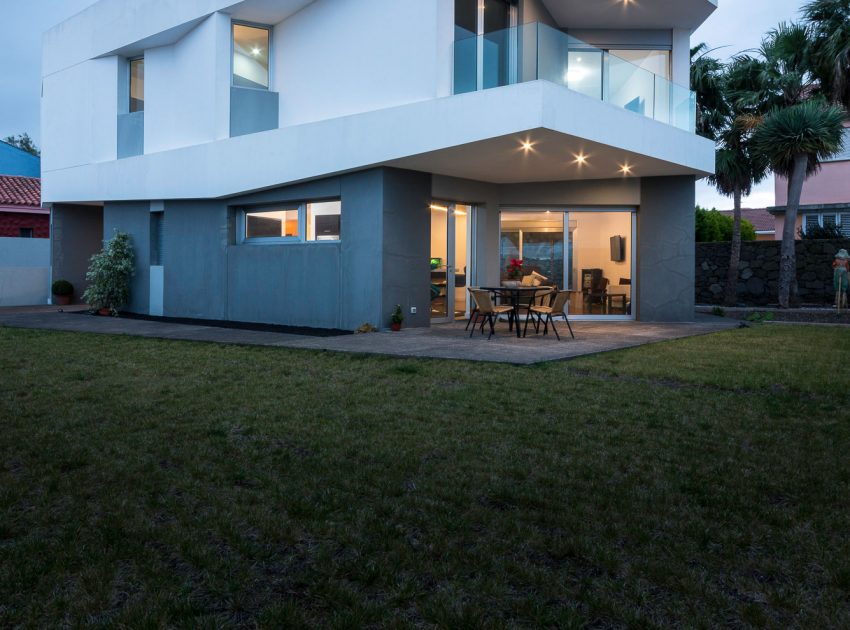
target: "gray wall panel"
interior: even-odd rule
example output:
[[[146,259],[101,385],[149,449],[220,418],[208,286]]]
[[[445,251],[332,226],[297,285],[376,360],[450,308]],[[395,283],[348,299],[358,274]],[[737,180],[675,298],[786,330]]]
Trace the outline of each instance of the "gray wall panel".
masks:
[[[221,201],[177,201],[165,203],[164,260],[164,316],[212,319],[226,319],[227,284],[226,255],[229,234],[227,206]]]
[[[638,215],[638,318],[643,321],[694,321],[695,255],[695,178],[687,176],[673,177],[642,178],[641,206]]]
[[[323,243],[319,244],[265,245],[236,245],[228,248],[228,282],[229,294],[227,318],[235,321],[270,322],[286,325],[305,325],[318,328],[340,328],[342,324],[339,310],[340,244]]]
[[[150,250],[150,204],[146,202],[112,202],[105,204],[103,214],[103,239],[107,240],[114,237],[116,230],[128,233],[131,237],[135,255],[135,273],[131,281],[130,303],[124,308],[130,312],[147,314],[149,310],[150,280],[150,262],[149,258]]]
[[[382,234],[383,185],[384,173],[382,168],[344,176],[341,180],[341,192],[343,203],[340,282],[339,302],[342,312],[340,316],[344,328],[353,329],[367,321],[379,327],[386,326],[388,315],[382,312],[381,292],[383,271],[382,258]]]
[[[384,318],[380,325],[387,325],[390,315],[396,304],[402,305],[406,327],[430,326],[430,269],[429,265],[430,233],[431,174],[385,168],[384,173],[382,314]],[[417,314],[410,313],[411,307],[417,307]]]
[[[87,286],[85,278],[91,256],[101,250],[104,232],[103,219],[103,211],[101,207],[54,204],[52,208],[51,252],[52,280],[65,279],[72,283],[75,290],[74,297],[78,304]]]

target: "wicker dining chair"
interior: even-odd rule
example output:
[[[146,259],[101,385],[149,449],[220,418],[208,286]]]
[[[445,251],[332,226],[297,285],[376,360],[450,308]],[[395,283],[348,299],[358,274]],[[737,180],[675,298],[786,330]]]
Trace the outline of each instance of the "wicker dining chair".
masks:
[[[568,326],[572,338],[575,339],[575,337],[566,311],[566,307],[570,297],[570,291],[560,291],[555,294],[550,305],[535,305],[530,307],[528,315],[526,319],[523,337],[527,332],[529,320],[536,318],[535,327],[535,331],[539,333],[540,324],[544,326],[544,334],[548,334],[548,328],[550,324],[559,342],[561,339],[556,327],[553,317],[563,317]]]
[[[478,319],[480,316],[480,312],[478,308],[473,295],[472,295],[474,291],[481,290],[477,287],[467,287],[467,291],[468,291],[471,297],[471,310],[470,314],[465,330],[469,330],[471,324],[473,326],[473,330],[475,329],[478,323]]]
[[[498,317],[502,315],[507,314],[509,318],[509,324],[513,323],[514,313],[514,307],[507,305],[495,305],[489,291],[479,289],[470,291],[477,311],[479,316],[483,318],[481,322],[481,330],[483,334],[484,323],[488,323],[490,328],[490,332],[488,340],[495,334],[495,322]],[[470,337],[474,334],[476,328],[474,325]]]

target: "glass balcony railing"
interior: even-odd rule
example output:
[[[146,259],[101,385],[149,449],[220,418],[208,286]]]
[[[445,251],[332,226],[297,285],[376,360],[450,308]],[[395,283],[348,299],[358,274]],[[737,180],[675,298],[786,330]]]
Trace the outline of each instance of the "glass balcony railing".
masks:
[[[455,41],[454,58],[454,93],[459,94],[535,80],[547,80],[572,90],[690,132],[695,132],[696,100],[694,92],[606,51],[596,48],[554,28],[536,22],[479,36],[473,36]]]

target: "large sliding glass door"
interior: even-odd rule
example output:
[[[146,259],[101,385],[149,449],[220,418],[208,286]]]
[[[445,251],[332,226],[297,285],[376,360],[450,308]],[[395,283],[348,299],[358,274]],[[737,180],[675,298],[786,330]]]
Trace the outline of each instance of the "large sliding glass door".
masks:
[[[464,204],[436,202],[431,205],[431,256],[430,260],[431,280],[431,304],[430,309],[432,321],[436,323],[465,319],[468,309],[467,289],[470,275],[470,224],[472,216],[472,207]]]
[[[509,278],[507,268],[512,259],[523,260],[523,275],[535,272],[546,277],[545,283],[561,288],[573,290],[568,310],[573,317],[632,319],[634,314],[632,300],[635,263],[634,239],[636,232],[633,210],[562,210],[518,210],[501,211],[500,259],[503,281],[518,280],[522,278]]]

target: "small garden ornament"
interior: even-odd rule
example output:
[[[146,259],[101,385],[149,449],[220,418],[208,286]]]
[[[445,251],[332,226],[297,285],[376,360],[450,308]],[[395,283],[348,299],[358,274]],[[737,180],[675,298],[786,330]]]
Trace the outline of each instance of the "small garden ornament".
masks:
[[[836,255],[833,263],[834,277],[834,288],[836,292],[836,298],[835,305],[840,313],[842,308],[847,308],[847,303],[848,289],[850,289],[850,255],[845,249],[841,249]]]

